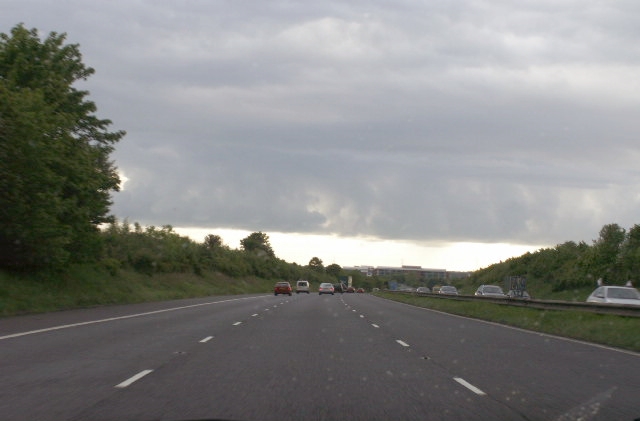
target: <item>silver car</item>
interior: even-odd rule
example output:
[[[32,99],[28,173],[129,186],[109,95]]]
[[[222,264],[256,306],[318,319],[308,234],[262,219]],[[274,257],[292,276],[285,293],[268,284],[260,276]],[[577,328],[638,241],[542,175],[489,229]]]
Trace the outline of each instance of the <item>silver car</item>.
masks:
[[[482,296],[498,298],[507,298],[503,291],[501,287],[493,285],[482,285],[476,290],[475,295],[478,296]]]
[[[588,297],[586,301],[592,303],[615,304],[622,304],[640,306],[640,294],[637,289],[632,287],[610,286],[600,286]]]
[[[334,288],[333,284],[329,283],[321,283],[318,289],[319,295],[325,294],[329,294],[334,295]]]
[[[444,286],[442,286],[439,291],[439,294],[446,295],[459,295],[458,291],[455,286],[446,285]]]

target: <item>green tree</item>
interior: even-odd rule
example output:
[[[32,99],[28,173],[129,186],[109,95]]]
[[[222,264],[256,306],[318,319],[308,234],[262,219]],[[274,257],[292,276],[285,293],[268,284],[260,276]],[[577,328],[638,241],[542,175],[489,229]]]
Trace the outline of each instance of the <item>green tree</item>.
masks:
[[[317,257],[313,257],[312,260],[311,258],[308,265],[311,270],[318,272],[324,272],[324,268],[323,263],[321,259]]]
[[[334,263],[329,265],[325,268],[326,273],[338,279],[342,271],[342,269],[340,265]]]
[[[640,275],[640,225],[635,224],[628,232],[625,240],[621,247],[620,253],[621,273],[623,280],[631,280],[637,282]]]
[[[100,238],[97,226],[112,219],[108,214],[111,203],[110,192],[118,190],[119,180],[115,166],[109,159],[114,144],[124,136],[124,131],[109,132],[110,121],[95,117],[96,105],[85,99],[89,92],[76,89],[73,85],[80,80],[85,80],[95,71],[82,63],[78,44],[64,44],[67,35],[53,32],[42,42],[35,29],[29,30],[20,24],[12,29],[10,34],[0,33],[0,265],[13,268],[60,267],[72,261],[96,259],[100,251]]]
[[[218,235],[210,234],[206,236],[204,240],[204,244],[207,249],[211,249],[211,250],[219,248],[223,246],[223,242],[221,237]]]
[[[249,252],[255,254],[259,256],[265,256],[273,258],[276,256],[270,244],[268,235],[264,233],[260,232],[254,232],[245,238],[241,240],[241,246],[244,251]]]

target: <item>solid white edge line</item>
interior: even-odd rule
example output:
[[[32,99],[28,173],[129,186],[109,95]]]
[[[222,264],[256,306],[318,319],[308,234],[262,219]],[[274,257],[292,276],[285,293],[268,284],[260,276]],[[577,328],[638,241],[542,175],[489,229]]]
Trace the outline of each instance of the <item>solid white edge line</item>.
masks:
[[[452,378],[460,384],[474,393],[481,396],[485,396],[487,394],[486,393],[469,383],[465,380],[461,378],[457,377]]]
[[[117,388],[125,388],[127,387],[136,381],[149,374],[154,370],[144,370],[139,373],[119,384],[114,387]]]
[[[199,341],[201,343],[205,343],[211,340],[212,338],[213,340],[213,336],[209,336]]]
[[[410,345],[403,341],[398,339],[399,340],[396,340],[397,343],[405,347],[409,347]]]
[[[173,311],[202,306],[248,299],[253,299],[263,297],[262,295],[257,297],[249,297],[209,302],[160,310],[115,317],[77,323],[57,326],[41,329],[0,336],[0,340],[14,338],[34,334],[41,333],[63,329],[76,327],[125,319]]]

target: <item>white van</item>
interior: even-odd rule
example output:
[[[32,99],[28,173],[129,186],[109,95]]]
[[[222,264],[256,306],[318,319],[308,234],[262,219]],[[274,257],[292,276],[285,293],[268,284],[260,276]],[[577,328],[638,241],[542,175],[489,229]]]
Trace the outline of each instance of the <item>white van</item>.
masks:
[[[310,293],[310,286],[308,281],[304,280],[298,280],[296,284],[296,294],[299,294],[300,292],[304,292],[308,294]]]

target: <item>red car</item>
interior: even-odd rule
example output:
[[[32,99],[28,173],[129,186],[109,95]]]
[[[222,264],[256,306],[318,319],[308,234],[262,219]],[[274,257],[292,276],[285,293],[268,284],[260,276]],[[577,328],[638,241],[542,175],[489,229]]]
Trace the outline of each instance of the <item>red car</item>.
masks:
[[[279,294],[288,294],[290,297],[292,294],[292,288],[289,282],[278,282],[275,284],[274,291],[274,295],[276,296]]]

